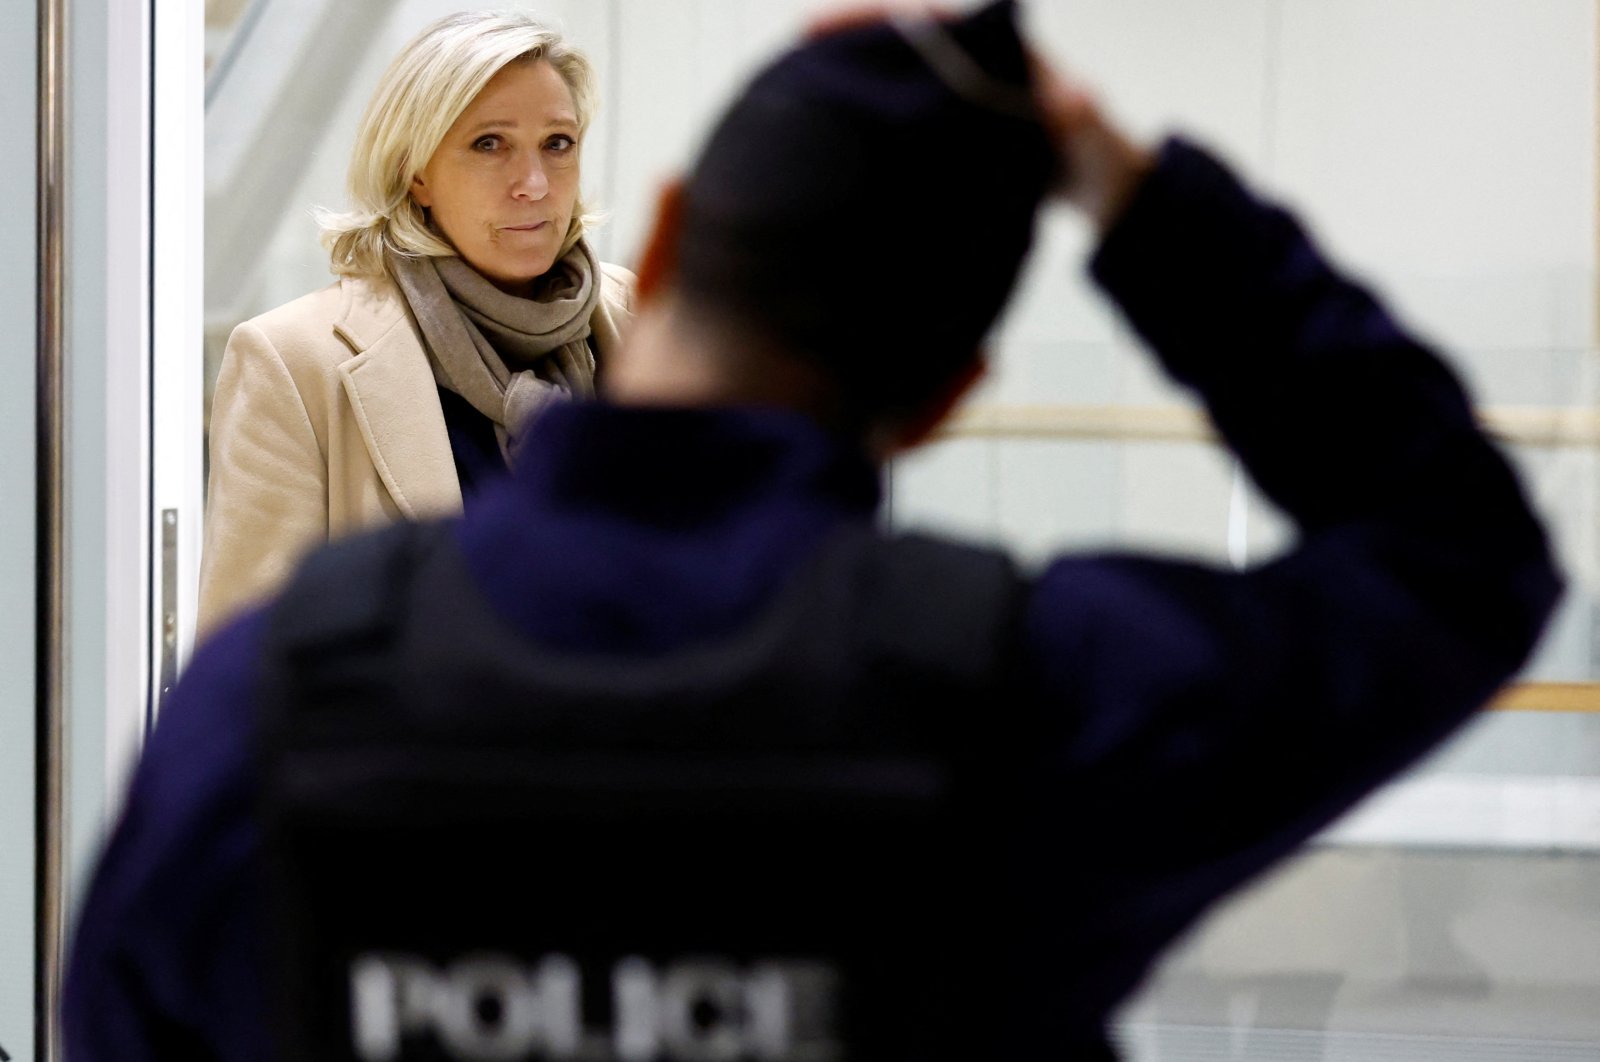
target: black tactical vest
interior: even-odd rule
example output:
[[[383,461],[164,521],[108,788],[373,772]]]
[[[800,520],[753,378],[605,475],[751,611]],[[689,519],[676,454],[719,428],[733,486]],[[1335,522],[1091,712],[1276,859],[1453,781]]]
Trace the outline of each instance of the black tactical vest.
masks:
[[[724,639],[647,659],[548,651],[501,623],[476,591],[446,526],[404,525],[315,554],[273,610],[264,682],[264,778],[282,1058],[298,1060],[548,1060],[552,1062],[881,1062],[1016,1056],[1005,981],[1009,946],[1027,931],[1007,895],[993,823],[1015,796],[994,751],[1016,737],[1005,685],[1024,585],[1004,556],[916,538],[883,539],[863,526],[839,532],[745,628]]]

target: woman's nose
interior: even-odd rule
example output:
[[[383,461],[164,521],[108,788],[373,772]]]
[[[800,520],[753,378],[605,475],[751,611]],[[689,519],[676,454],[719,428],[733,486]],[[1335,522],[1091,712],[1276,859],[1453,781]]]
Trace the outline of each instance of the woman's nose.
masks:
[[[549,183],[540,159],[535,155],[520,166],[511,190],[513,197],[531,200],[542,200],[549,192]]]

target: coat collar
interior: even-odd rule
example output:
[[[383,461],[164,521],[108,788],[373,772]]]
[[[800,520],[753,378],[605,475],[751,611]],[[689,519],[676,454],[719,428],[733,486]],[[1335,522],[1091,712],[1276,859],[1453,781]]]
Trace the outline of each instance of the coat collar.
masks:
[[[355,418],[379,476],[402,514],[413,519],[461,509],[461,490],[440,402],[434,399],[438,388],[421,334],[399,287],[386,276],[344,277],[340,283],[340,307],[333,328],[356,355],[337,366]],[[616,349],[631,311],[633,274],[619,267],[603,264],[602,301],[591,319],[592,339],[600,353]]]
[[[378,474],[401,512],[410,519],[459,510],[463,501],[442,410],[436,398],[437,385],[422,340],[402,295],[387,277],[345,277],[341,282],[342,305],[333,327],[356,354],[337,366],[357,424]]]

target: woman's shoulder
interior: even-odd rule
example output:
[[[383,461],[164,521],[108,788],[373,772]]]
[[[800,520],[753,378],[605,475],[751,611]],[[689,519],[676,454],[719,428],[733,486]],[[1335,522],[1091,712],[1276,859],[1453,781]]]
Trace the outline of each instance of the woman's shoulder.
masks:
[[[622,266],[602,262],[599,304],[590,316],[590,339],[597,356],[605,358],[618,348],[633,316],[637,278],[632,271]]]
[[[600,266],[603,279],[601,286],[601,299],[614,309],[628,315],[633,314],[637,276],[633,271],[623,266],[601,261]]]
[[[237,327],[229,344],[248,338],[262,338],[284,355],[303,354],[341,359],[367,347],[409,316],[406,304],[396,285],[386,276],[344,276],[317,290],[248,319]]]

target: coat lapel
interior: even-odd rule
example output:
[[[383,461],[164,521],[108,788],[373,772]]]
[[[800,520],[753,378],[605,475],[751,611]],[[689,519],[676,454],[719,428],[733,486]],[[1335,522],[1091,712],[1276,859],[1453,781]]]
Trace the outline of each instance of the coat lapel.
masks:
[[[378,475],[403,514],[411,520],[461,508],[461,492],[433,374],[424,349],[398,290],[387,279],[346,278],[342,284],[347,298],[336,328],[358,354],[338,367],[352,411]]]

